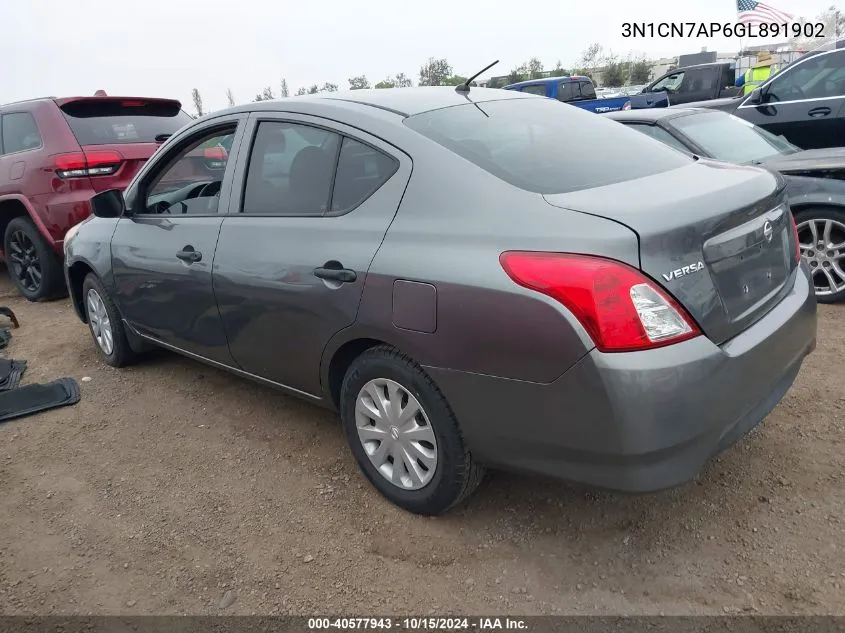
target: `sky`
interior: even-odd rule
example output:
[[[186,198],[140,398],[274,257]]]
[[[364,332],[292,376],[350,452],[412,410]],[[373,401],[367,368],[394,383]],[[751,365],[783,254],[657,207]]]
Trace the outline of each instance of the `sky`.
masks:
[[[736,0],[643,0],[631,1],[533,0],[478,2],[470,0],[369,0],[365,2],[272,0],[76,0],[72,2],[0,0],[0,103],[35,97],[89,95],[101,88],[111,95],[177,98],[192,113],[191,89],[198,88],[206,111],[226,108],[226,90],[231,88],[237,103],[248,102],[268,84],[277,95],[284,76],[292,94],[299,88],[331,81],[347,89],[347,78],[364,74],[373,83],[400,71],[417,81],[420,67],[429,57],[447,58],[456,74],[470,76],[497,58],[501,62],[484,76],[501,75],[534,56],[551,69],[559,59],[565,68],[574,66],[585,48],[594,41],[623,57],[637,51],[654,58],[710,50],[733,52],[739,49],[739,38],[625,38],[622,34],[624,22],[736,22]],[[782,11],[811,19],[833,3],[845,12],[845,0],[764,0]]]

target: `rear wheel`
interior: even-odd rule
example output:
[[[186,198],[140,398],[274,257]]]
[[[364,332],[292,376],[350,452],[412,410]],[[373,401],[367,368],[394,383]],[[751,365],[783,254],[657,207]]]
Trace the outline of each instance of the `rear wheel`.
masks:
[[[30,301],[41,301],[56,298],[63,295],[66,290],[61,260],[46,242],[28,216],[11,219],[8,225],[4,237],[5,258],[11,279],[20,294]]]
[[[380,346],[366,351],[353,362],[344,379],[340,399],[340,415],[349,444],[360,467],[372,484],[389,500],[408,511],[425,515],[439,515],[462,501],[472,493],[481,481],[483,469],[474,462],[464,443],[455,417],[442,393],[421,368],[409,358],[390,347]]]
[[[833,303],[845,300],[845,210],[833,208],[807,208],[794,213],[797,226],[802,257],[810,266],[817,300],[822,303]]]

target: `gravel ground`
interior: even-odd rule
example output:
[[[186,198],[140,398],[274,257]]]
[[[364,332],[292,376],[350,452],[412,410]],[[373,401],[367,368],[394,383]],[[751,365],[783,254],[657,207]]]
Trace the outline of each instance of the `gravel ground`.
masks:
[[[400,511],[381,498],[360,476],[333,415],[284,395],[171,354],[161,353],[134,367],[118,371],[99,363],[86,327],[77,321],[68,301],[32,305],[15,296],[3,272],[0,303],[14,309],[21,321],[6,356],[30,361],[24,382],[41,382],[68,375],[80,380],[83,400],[77,405],[0,425],[0,612],[7,614],[220,614],[455,614],[572,614],[845,613],[845,382],[840,369],[845,352],[845,306],[820,306],[819,344],[787,397],[762,426],[711,464],[695,484],[649,496],[616,495],[540,479],[493,473],[466,505],[439,519],[421,518]]]

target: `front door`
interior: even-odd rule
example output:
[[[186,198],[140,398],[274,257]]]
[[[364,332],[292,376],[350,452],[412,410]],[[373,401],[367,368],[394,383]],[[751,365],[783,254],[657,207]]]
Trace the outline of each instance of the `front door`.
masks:
[[[800,60],[761,87],[763,103],[757,106],[750,104],[748,97],[736,110],[737,115],[777,135],[781,135],[802,149],[814,149],[842,145],[845,134],[845,50],[836,50],[808,57],[804,62]]]
[[[243,370],[299,391],[316,395],[320,393],[319,367],[324,348],[332,336],[355,321],[368,269],[398,208],[411,171],[410,159],[397,149],[354,128],[313,116],[261,113],[252,120],[246,138],[254,138],[248,163],[242,160],[236,173],[232,213],[223,220],[215,261],[214,288],[232,355]]]
[[[128,193],[127,204],[131,205],[128,216],[120,219],[112,239],[112,255],[115,291],[125,319],[141,334],[182,350],[222,363],[231,363],[227,342],[213,293],[211,272],[223,215],[228,209],[234,161],[225,147],[237,146],[239,117],[230,117],[176,141],[173,147],[155,158]],[[244,126],[247,118],[242,114],[239,125]]]

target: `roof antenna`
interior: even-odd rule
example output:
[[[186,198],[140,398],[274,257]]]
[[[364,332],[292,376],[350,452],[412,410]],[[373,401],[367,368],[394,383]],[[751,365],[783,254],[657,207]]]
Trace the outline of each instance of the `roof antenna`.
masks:
[[[459,93],[470,93],[470,85],[472,81],[485,72],[497,64],[500,60],[496,60],[474,75],[466,80],[463,84],[456,86],[455,90]]]

